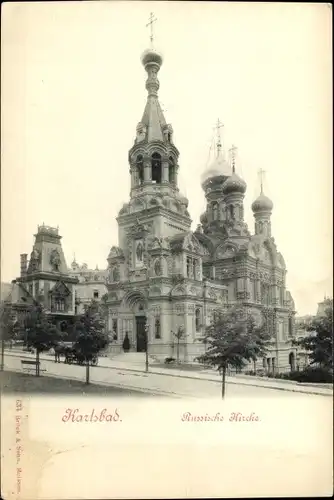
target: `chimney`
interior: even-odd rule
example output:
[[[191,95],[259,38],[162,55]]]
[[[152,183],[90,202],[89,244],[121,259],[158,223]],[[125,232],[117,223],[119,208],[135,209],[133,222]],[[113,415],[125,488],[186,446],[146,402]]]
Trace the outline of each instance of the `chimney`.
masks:
[[[20,257],[20,265],[21,267],[20,272],[20,276],[22,277],[26,275],[27,271],[27,254],[21,254]]]

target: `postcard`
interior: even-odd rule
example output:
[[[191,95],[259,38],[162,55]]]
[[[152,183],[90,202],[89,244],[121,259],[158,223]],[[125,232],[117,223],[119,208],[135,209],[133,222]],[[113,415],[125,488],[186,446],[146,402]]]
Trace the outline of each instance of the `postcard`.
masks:
[[[329,4],[198,2],[105,2],[6,2],[2,4],[1,57],[2,208],[1,213],[1,496],[6,500],[289,497],[332,496],[333,458],[332,216],[331,11]]]

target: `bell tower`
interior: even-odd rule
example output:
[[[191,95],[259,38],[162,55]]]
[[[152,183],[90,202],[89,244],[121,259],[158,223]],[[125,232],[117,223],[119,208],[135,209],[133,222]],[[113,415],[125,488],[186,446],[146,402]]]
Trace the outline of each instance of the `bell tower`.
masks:
[[[136,135],[128,156],[131,188],[129,202],[124,204],[118,215],[119,235],[120,246],[124,247],[126,231],[137,221],[148,226],[153,234],[158,237],[166,237],[190,230],[191,224],[187,198],[181,195],[178,185],[179,157],[179,152],[174,143],[174,135],[172,126],[166,122],[163,111],[158,99],[159,82],[158,75],[163,62],[163,56],[153,47],[153,24],[156,20],[152,13],[148,25],[151,29],[151,47],[142,54],[141,61],[147,74],[146,84],[147,100],[142,117],[136,128]]]

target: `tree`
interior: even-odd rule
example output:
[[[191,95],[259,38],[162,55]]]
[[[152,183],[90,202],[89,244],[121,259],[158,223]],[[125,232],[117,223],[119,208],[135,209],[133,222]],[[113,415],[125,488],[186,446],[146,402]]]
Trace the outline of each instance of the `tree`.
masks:
[[[186,338],[186,334],[183,326],[179,326],[176,332],[172,331],[173,336],[177,339],[177,364],[179,364],[179,349],[180,341]]]
[[[251,315],[247,315],[242,309],[236,308],[231,308],[224,312],[216,315],[210,325],[207,326],[202,341],[207,343],[207,347],[206,352],[197,358],[199,362],[216,367],[222,373],[222,398],[225,398],[226,373],[228,365],[240,369],[249,362],[256,360],[256,358],[264,355],[267,349],[270,338],[265,328],[264,324],[257,325],[254,319]]]
[[[128,352],[130,348],[130,341],[128,336],[128,332],[126,332],[123,342],[122,346],[124,351],[124,352]]]
[[[312,332],[308,336],[295,341],[294,344],[301,347],[309,352],[310,364],[313,365],[318,365],[322,368],[329,371],[333,371],[333,299],[327,299],[325,302],[324,314],[315,316],[305,327],[305,331]]]
[[[0,309],[0,322],[1,344],[1,372],[4,368],[4,357],[5,341],[12,341],[15,337],[18,329],[17,326],[17,321],[14,319],[12,309],[10,305],[2,303]]]
[[[108,338],[105,332],[105,322],[102,317],[99,305],[96,301],[92,300],[91,304],[85,307],[84,313],[78,317],[75,324],[76,340],[74,347],[82,356],[86,366],[86,384],[89,384],[90,378],[90,363],[95,355],[96,357],[100,351],[105,348],[108,343]]]
[[[52,322],[52,318],[48,316],[43,308],[41,304],[34,304],[28,312],[24,322],[24,327],[26,332],[27,346],[32,347],[36,350],[36,376],[40,376],[40,370],[39,366],[40,362],[39,358],[41,352],[48,350],[53,347],[66,335],[58,329],[56,325]]]

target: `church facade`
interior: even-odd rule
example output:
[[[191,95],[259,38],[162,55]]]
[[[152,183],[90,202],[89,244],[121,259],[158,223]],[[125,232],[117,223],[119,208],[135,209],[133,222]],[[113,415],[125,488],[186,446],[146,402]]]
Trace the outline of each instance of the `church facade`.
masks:
[[[244,197],[247,185],[235,172],[234,160],[227,162],[219,140],[214,162],[202,176],[202,185],[206,200],[206,209],[195,232],[191,230],[191,219],[188,210],[188,199],[181,194],[178,186],[179,152],[175,144],[172,125],[166,123],[158,98],[159,81],[158,74],[162,64],[162,56],[152,48],[143,53],[142,63],[147,73],[146,87],[148,94],[143,116],[136,129],[136,137],[128,155],[131,188],[130,197],[118,214],[118,246],[112,246],[108,258],[107,284],[108,328],[114,339],[112,350],[120,352],[125,333],[129,337],[132,351],[145,351],[145,339],[147,334],[149,354],[159,359],[174,356],[177,342],[175,334],[180,326],[184,333],[178,345],[182,361],[190,361],[203,352],[205,347],[201,341],[205,326],[211,322],[215,312],[236,304],[260,321],[264,318],[272,339],[272,347],[265,360],[258,360],[257,368],[286,370],[291,368],[296,356],[296,351],[291,342],[294,335],[294,302],[286,286],[286,266],[282,255],[278,252],[271,230],[272,201],[262,192],[252,205],[255,224],[255,234],[251,234],[244,220]]]
[[[145,351],[147,337],[149,354],[157,359],[173,357],[179,352],[181,361],[190,362],[204,351],[205,346],[201,340],[206,326],[211,322],[216,312],[237,304],[246,314],[252,314],[257,321],[264,321],[272,339],[271,347],[265,359],[257,360],[256,369],[285,371],[296,367],[296,349],[292,343],[295,332],[295,306],[290,293],[286,287],[286,265],[272,235],[271,218],[273,203],[264,193],[261,185],[260,195],[251,206],[254,216],[254,235],[250,232],[244,220],[244,198],[247,187],[245,181],[236,174],[234,155],[228,162],[219,139],[217,143],[215,159],[203,175],[201,181],[206,201],[206,208],[195,231],[190,230],[192,221],[188,209],[188,200],[180,191],[178,184],[179,152],[174,141],[173,127],[166,122],[158,98],[159,83],[158,74],[163,61],[160,54],[151,48],[142,55],[142,63],[147,73],[146,85],[147,101],[142,117],[136,128],[135,140],[128,154],[129,168],[130,197],[118,213],[118,245],[112,246],[107,259],[108,265],[106,270],[89,270],[86,265],[79,266],[75,261],[67,268],[57,228],[39,225],[29,262],[26,254],[21,254],[21,275],[13,283],[9,299],[18,315],[24,315],[32,303],[40,303],[57,322],[67,324],[92,300],[102,300],[107,307],[107,329],[111,341],[110,350],[115,353],[121,352],[124,338],[128,334],[131,351]],[[184,332],[181,338],[175,337],[178,331]]]

